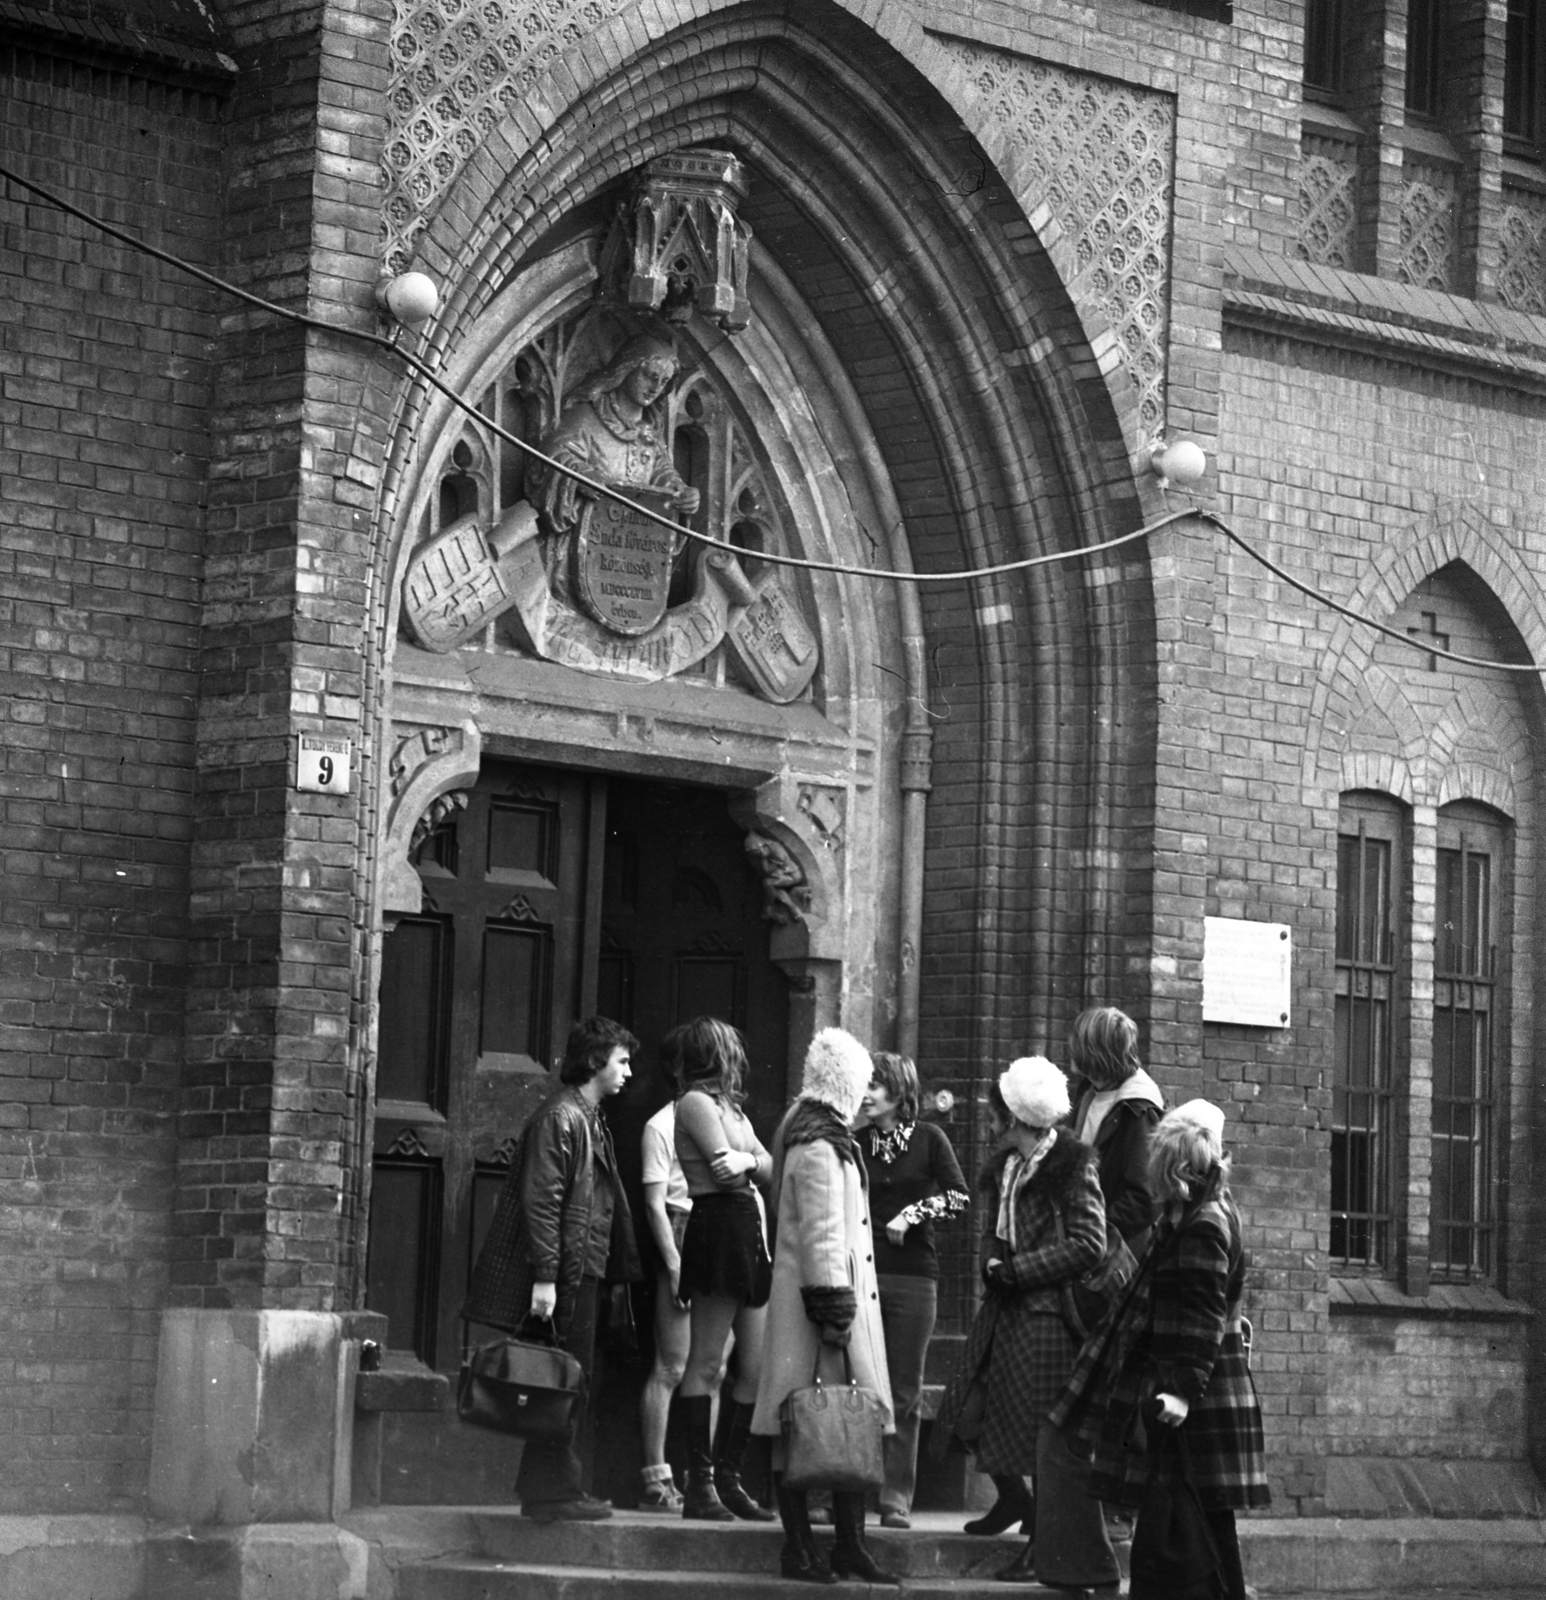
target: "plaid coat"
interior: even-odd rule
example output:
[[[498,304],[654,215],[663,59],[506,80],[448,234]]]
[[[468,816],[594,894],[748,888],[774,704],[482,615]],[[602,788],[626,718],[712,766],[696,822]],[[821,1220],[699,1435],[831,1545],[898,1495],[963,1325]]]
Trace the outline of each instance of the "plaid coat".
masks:
[[[986,1380],[986,1405],[975,1465],[984,1473],[1021,1474],[1035,1472],[1036,1438],[1046,1414],[1064,1386],[1079,1348],[1062,1319],[1059,1286],[1081,1275],[1100,1260],[1105,1250],[1104,1209],[1089,1149],[1061,1129],[1055,1145],[1015,1200],[1016,1253],[995,1236],[1000,1175],[1007,1152],[998,1153],[978,1183],[984,1195],[983,1264],[995,1255],[1006,1262],[1002,1285],[989,1285],[939,1410],[936,1426],[940,1438],[949,1437],[973,1379],[981,1372]]]
[[[1241,1338],[1240,1317],[1246,1264],[1238,1216],[1226,1190],[1219,1184],[1207,1198],[1174,1218],[1161,1219],[1131,1289],[1081,1349],[1067,1386],[1050,1413],[1053,1423],[1071,1427],[1094,1445],[1089,1492],[1113,1503],[1137,1506],[1148,1476],[1148,1456],[1141,1409],[1158,1392],[1172,1393],[1190,1402],[1185,1428],[1193,1480],[1205,1504],[1215,1508],[1254,1509],[1269,1504],[1261,1417]]]

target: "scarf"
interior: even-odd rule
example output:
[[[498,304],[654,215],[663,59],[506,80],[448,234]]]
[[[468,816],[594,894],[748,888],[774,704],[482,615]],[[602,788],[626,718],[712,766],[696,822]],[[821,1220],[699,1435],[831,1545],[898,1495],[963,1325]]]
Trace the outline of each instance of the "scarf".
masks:
[[[1015,1203],[1019,1194],[1033,1176],[1056,1141],[1056,1129],[1049,1129],[1027,1157],[1017,1152],[1009,1156],[1000,1175],[999,1188],[999,1205],[995,1231],[996,1237],[1004,1241],[1012,1254],[1016,1250]]]
[[[872,1126],[869,1130],[870,1155],[886,1165],[894,1163],[909,1147],[910,1138],[916,1123],[899,1123],[886,1132]]]

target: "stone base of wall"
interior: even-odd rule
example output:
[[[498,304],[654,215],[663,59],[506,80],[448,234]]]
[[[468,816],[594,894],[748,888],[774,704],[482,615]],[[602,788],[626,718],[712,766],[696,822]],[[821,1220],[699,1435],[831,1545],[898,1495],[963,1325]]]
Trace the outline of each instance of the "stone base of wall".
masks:
[[[1546,1517],[1546,1493],[1527,1462],[1377,1457],[1332,1457],[1327,1460],[1326,1507],[1333,1516],[1355,1518],[1426,1517],[1448,1518],[1489,1518]]]

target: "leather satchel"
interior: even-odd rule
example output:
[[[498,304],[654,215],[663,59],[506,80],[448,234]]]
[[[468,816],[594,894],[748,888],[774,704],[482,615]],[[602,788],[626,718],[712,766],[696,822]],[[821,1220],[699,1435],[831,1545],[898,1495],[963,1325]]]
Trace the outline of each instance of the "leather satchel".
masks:
[[[546,1337],[532,1335],[534,1325],[527,1319],[514,1337],[501,1338],[465,1352],[458,1380],[457,1411],[462,1421],[526,1439],[552,1439],[566,1437],[585,1386],[585,1373],[578,1359],[556,1346],[556,1334],[550,1319],[545,1325]]]
[[[1070,1333],[1082,1343],[1101,1321],[1133,1278],[1137,1268],[1137,1262],[1123,1237],[1107,1224],[1107,1247],[1100,1261],[1081,1276],[1059,1286],[1060,1306],[1063,1319]],[[1054,1215],[1060,1240],[1066,1236],[1062,1217],[1059,1211]]]
[[[779,1407],[786,1461],[783,1481],[789,1489],[828,1488],[838,1492],[879,1488],[884,1482],[883,1444],[886,1404],[876,1393],[855,1383],[849,1352],[844,1348],[845,1381],[841,1384],[822,1383],[820,1373],[822,1346],[818,1345],[811,1386],[792,1390]]]

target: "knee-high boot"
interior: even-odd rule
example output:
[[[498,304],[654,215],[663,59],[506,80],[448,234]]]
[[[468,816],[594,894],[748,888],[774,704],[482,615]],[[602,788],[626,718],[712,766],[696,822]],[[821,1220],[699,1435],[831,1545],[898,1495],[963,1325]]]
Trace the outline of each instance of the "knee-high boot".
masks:
[[[785,1533],[785,1542],[780,1553],[780,1572],[786,1578],[809,1583],[828,1585],[836,1583],[837,1579],[818,1552],[810,1523],[807,1491],[790,1489],[784,1485],[782,1474],[775,1474],[775,1494],[779,1517]]]
[[[863,1491],[842,1491],[833,1493],[832,1500],[836,1540],[830,1556],[831,1569],[840,1578],[854,1577],[870,1583],[901,1584],[901,1578],[879,1567],[864,1539],[865,1496]]]
[[[683,1489],[683,1519],[723,1521],[734,1520],[734,1514],[721,1503],[715,1490],[710,1424],[712,1396],[677,1397],[687,1443],[688,1459],[686,1479]]]
[[[741,1483],[740,1474],[745,1452],[750,1438],[751,1423],[755,1408],[752,1404],[722,1399],[714,1447],[714,1487],[721,1503],[739,1519],[764,1522],[774,1521],[774,1513],[766,1510],[749,1495]]]

